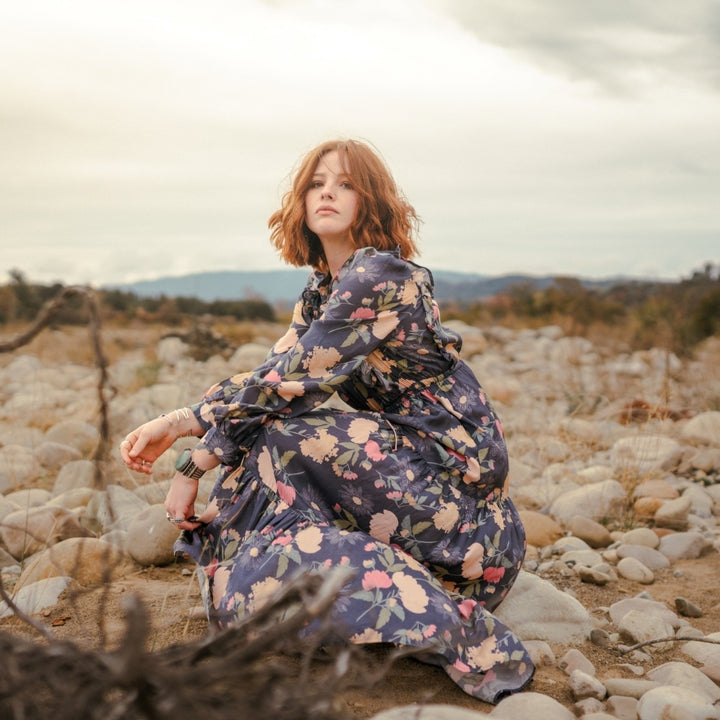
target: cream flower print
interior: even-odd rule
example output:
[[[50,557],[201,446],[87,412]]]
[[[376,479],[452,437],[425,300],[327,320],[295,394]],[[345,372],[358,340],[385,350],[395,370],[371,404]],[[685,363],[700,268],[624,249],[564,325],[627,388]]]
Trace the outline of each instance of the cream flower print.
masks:
[[[462,425],[457,425],[451,429],[446,434],[458,444],[465,446],[474,444],[472,438]]]
[[[297,344],[299,337],[296,328],[291,326],[285,334],[278,340],[276,342],[273,349],[275,353],[281,354],[286,352],[293,348]]]
[[[284,400],[289,402],[294,398],[303,396],[305,392],[305,388],[302,382],[296,381],[282,381],[277,387],[277,393]]]
[[[213,604],[215,608],[219,608],[227,589],[228,582],[231,576],[231,572],[230,568],[221,566],[216,569],[213,579],[212,588]]]
[[[274,594],[280,589],[282,585],[281,581],[271,576],[263,580],[253,584],[251,590],[251,596],[249,600],[250,611],[253,612],[263,607]]]
[[[368,627],[361,632],[351,636],[349,641],[356,644],[369,644],[378,643],[383,641],[383,637],[381,633],[373,628]]]
[[[322,533],[319,527],[315,526],[310,526],[300,531],[296,536],[296,543],[300,551],[309,554],[317,553],[320,549],[322,544]]]
[[[479,543],[472,543],[469,547],[464,557],[462,568],[463,576],[471,579],[481,577],[484,571],[483,562],[485,554],[484,547]]]
[[[469,665],[482,671],[488,671],[497,664],[506,660],[506,653],[497,650],[497,637],[493,635],[489,635],[479,646],[469,647],[466,654]]]
[[[377,513],[373,515],[370,521],[370,534],[377,539],[389,543],[392,535],[397,528],[399,523],[398,519],[394,513],[386,509],[381,513]]]
[[[329,370],[337,364],[343,358],[336,348],[330,347],[316,347],[308,355],[303,362],[303,366],[307,371],[310,378],[321,378],[327,376]]]
[[[414,279],[408,279],[403,285],[402,292],[400,296],[400,303],[407,305],[414,304],[417,300],[419,292],[418,291],[418,287]]]
[[[372,325],[371,329],[372,333],[376,338],[381,339],[386,337],[398,326],[399,322],[398,314],[394,311],[384,310],[378,313],[376,321]]]
[[[334,436],[330,435],[326,428],[320,428],[317,432],[314,437],[304,439],[300,443],[300,449],[303,454],[311,458],[318,463],[322,463],[337,455],[337,440]]]
[[[454,529],[459,519],[459,509],[456,503],[445,503],[441,502],[441,507],[433,516],[433,524],[438,529],[448,532]]]
[[[277,492],[277,483],[273,466],[273,463],[269,448],[265,446],[260,453],[258,459],[258,469],[260,478],[265,485],[273,491]]]
[[[417,580],[413,577],[402,572],[397,572],[392,575],[393,584],[398,588],[403,606],[411,612],[418,614],[424,613],[426,611],[429,599],[425,591]]]
[[[363,445],[367,442],[371,434],[375,432],[379,429],[379,425],[376,421],[365,418],[357,418],[352,421],[349,426],[348,431],[351,440],[355,443]]]

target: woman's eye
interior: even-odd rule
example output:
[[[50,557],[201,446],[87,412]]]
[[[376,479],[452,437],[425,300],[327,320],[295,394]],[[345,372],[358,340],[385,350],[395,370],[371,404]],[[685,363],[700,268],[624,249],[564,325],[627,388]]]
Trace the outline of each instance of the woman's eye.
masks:
[[[345,188],[346,189],[352,189],[353,186],[352,185],[349,181],[344,181],[346,182],[341,183],[341,187]]]

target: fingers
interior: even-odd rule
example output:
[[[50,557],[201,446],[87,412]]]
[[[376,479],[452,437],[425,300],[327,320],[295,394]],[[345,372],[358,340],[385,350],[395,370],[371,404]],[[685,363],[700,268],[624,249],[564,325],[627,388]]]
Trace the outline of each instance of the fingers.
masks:
[[[132,470],[150,475],[153,471],[153,464],[152,461],[137,457],[142,448],[138,450],[138,442],[134,441],[135,433],[131,433],[121,442],[119,447],[122,460]]]

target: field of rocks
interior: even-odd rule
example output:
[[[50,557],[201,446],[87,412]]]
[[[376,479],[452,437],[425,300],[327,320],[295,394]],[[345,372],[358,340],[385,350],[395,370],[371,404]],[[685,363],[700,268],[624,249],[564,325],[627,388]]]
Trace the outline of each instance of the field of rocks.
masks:
[[[529,544],[524,571],[497,613],[525,642],[538,668],[529,689],[491,707],[462,693],[440,669],[401,657],[368,688],[347,690],[336,710],[336,718],[463,720],[490,715],[496,720],[525,717],[558,720],[582,716],[589,720],[701,720],[720,717],[720,530],[720,338],[710,338],[687,359],[658,349],[628,353],[611,342],[566,336],[558,326],[519,330],[496,327],[480,329],[453,323],[464,335],[463,353],[490,395],[504,423],[511,459],[510,489],[525,524]],[[195,401],[212,382],[256,365],[283,328],[258,323],[252,341],[201,362],[183,333],[144,325],[104,328],[102,337],[112,392],[105,388],[110,430],[109,458],[96,463],[100,420],[99,375],[85,328],[48,329],[23,348],[0,355],[0,570],[8,602],[0,601],[0,635],[33,636],[30,620],[51,636],[87,648],[113,648],[124,637],[126,599],[138,594],[150,614],[150,651],[200,640],[208,634],[192,564],[172,554],[176,530],[166,521],[162,504],[176,456],[191,441],[182,439],[158,462],[151,478],[130,472],[120,461],[116,449],[125,433],[148,418]],[[364,657],[369,667],[383,668],[389,657],[388,648],[369,648]],[[201,483],[201,496],[210,490],[212,476]],[[0,710],[7,701],[0,681]]]

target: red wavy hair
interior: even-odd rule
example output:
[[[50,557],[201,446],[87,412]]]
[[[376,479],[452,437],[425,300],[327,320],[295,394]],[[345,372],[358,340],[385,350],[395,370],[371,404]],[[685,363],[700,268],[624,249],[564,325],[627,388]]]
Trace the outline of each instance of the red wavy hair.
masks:
[[[402,258],[411,259],[419,252],[414,238],[419,220],[414,209],[399,191],[390,172],[378,155],[367,144],[354,140],[332,140],[323,143],[307,153],[300,163],[293,180],[291,189],[283,196],[280,209],[272,214],[268,222],[271,233],[271,241],[285,262],[298,267],[309,265],[316,269],[327,271],[327,265],[319,238],[307,226],[305,220],[305,197],[320,159],[329,152],[337,151],[358,195],[358,206],[355,220],[349,231],[355,248],[372,246],[379,250],[394,250],[399,247]]]

